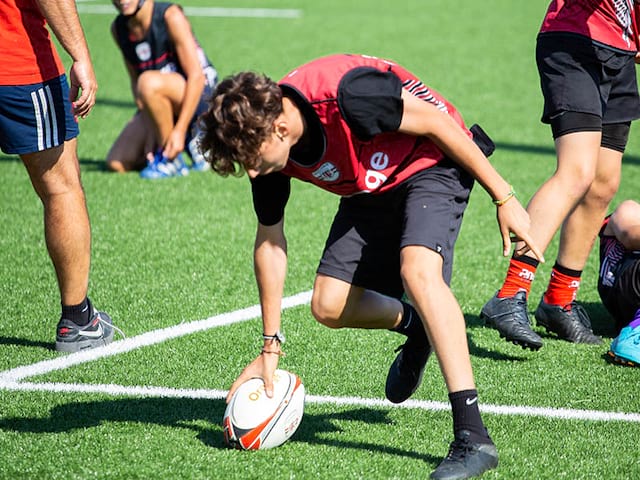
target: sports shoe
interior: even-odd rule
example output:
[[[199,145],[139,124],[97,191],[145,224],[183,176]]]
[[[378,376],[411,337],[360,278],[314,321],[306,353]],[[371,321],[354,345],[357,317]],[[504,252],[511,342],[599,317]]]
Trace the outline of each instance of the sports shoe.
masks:
[[[430,478],[436,480],[442,480],[465,479],[481,475],[485,471],[496,468],[498,464],[498,455],[496,447],[493,443],[472,443],[469,438],[472,433],[467,430],[462,430],[455,435],[455,440],[451,443],[448,454],[435,470],[431,473]]]
[[[401,403],[408,399],[416,390],[421,383],[425,367],[431,351],[431,347],[428,342],[421,339],[419,340],[409,337],[405,343],[394,350],[399,353],[396,357],[389,370],[386,381],[385,390],[385,394],[388,400],[393,403]]]
[[[497,330],[502,338],[526,349],[537,350],[541,348],[543,344],[541,337],[532,330],[528,312],[526,294],[524,291],[519,291],[512,297],[498,298],[497,293],[484,305],[479,316],[485,320],[485,324]]]
[[[211,170],[211,165],[203,157],[201,158],[197,158],[192,161],[191,170],[198,172],[203,172]]]
[[[96,310],[93,307],[93,313],[88,324],[84,326],[80,326],[67,319],[62,319],[58,322],[55,349],[59,352],[65,352],[69,353],[101,346],[105,346],[112,342],[115,328],[112,324],[112,320],[108,314]]]
[[[582,306],[575,302],[568,304],[563,307],[545,303],[542,298],[535,312],[535,317],[538,325],[545,327],[548,332],[552,332],[557,334],[559,338],[575,343],[598,344],[602,343],[602,339],[593,333],[589,317],[587,313]]]
[[[154,157],[140,173],[141,178],[148,179],[158,179],[188,175],[189,170],[184,161],[181,153],[172,161],[163,156],[161,151],[158,151],[154,156]]]
[[[640,365],[640,327],[635,327],[627,326],[621,330],[620,334],[612,342],[608,354],[615,362],[625,365],[639,367]]]

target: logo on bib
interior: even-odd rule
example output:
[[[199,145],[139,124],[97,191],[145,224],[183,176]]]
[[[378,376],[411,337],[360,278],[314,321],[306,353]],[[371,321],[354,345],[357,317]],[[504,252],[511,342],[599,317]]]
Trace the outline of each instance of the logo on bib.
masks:
[[[324,162],[319,168],[315,170],[312,174],[315,178],[321,181],[328,182],[332,182],[336,181],[340,177],[340,173],[336,166],[330,162]]]

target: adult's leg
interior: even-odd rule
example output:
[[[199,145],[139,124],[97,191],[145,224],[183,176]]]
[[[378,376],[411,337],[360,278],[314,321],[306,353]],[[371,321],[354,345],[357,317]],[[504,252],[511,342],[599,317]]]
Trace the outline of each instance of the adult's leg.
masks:
[[[20,155],[29,174],[33,187],[43,203],[45,235],[47,248],[56,272],[62,305],[78,305],[86,298],[89,278],[91,233],[84,193],[81,183],[79,165],[77,155],[77,142],[75,138],[59,146],[42,152]]]

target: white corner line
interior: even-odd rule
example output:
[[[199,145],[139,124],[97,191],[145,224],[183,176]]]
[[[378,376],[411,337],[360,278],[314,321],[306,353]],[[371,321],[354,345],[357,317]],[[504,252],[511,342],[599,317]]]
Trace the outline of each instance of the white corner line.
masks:
[[[184,13],[189,17],[207,17],[230,18],[262,18],[295,19],[303,17],[303,11],[299,9],[259,8],[235,8],[213,7],[193,7],[183,6]],[[97,4],[90,5],[83,3],[76,6],[79,13],[86,14],[109,15],[114,17],[117,15],[117,11],[113,5]]]
[[[130,396],[160,398],[214,399],[224,399],[227,394],[227,390],[205,389],[182,389],[166,387],[148,386],[125,386],[113,384],[86,384],[19,382],[0,382],[0,389],[19,391],[37,391],[67,393],[96,393],[117,396]],[[608,422],[615,421],[631,423],[640,423],[640,413],[629,413],[542,407],[533,407],[502,405],[485,404],[480,406],[481,413],[506,416],[517,416],[547,418],[563,420],[600,421]],[[340,406],[360,406],[378,408],[418,409],[428,411],[450,411],[450,403],[424,400],[408,400],[401,404],[394,404],[384,399],[353,397],[345,397],[306,395],[304,404],[330,404]]]
[[[16,382],[31,377],[68,368],[72,366],[123,353],[143,347],[160,343],[172,339],[217,327],[242,322],[261,316],[260,305],[254,305],[243,309],[214,316],[206,319],[184,323],[146,333],[114,342],[106,346],[70,354],[24,366],[17,367],[0,373],[0,386],[6,382]],[[306,291],[282,299],[282,310],[302,305],[309,304],[312,291]]]

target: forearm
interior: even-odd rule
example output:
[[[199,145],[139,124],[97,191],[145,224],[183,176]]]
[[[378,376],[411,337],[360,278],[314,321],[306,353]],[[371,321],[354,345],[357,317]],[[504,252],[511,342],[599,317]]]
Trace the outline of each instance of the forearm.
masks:
[[[283,236],[276,239],[267,239],[258,234],[254,252],[254,270],[259,292],[263,323],[263,334],[272,335],[280,330],[281,320],[281,304],[286,274],[287,264],[286,242]]]
[[[85,37],[76,8],[76,4],[74,0],[35,0],[50,27],[62,46],[75,62],[90,61],[90,56],[89,51]]]

